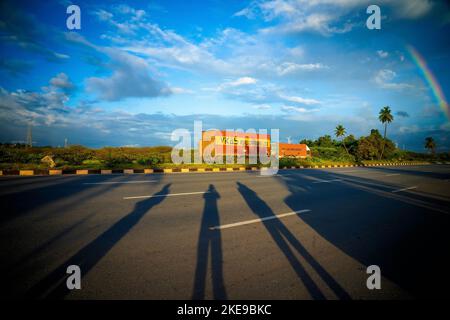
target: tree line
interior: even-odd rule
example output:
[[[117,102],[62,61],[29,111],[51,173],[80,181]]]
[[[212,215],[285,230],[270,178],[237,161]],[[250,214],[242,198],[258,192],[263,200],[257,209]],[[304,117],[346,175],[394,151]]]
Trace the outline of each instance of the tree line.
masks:
[[[334,140],[330,135],[325,135],[320,137],[315,140],[305,139],[301,140],[300,143],[307,144],[312,149],[312,155],[324,158],[332,158],[335,160],[348,160],[353,161],[389,159],[405,157],[418,157],[419,153],[410,152],[398,149],[393,142],[387,137],[388,125],[394,121],[394,117],[389,106],[385,106],[379,112],[378,118],[384,127],[383,135],[376,129],[371,129],[369,136],[363,136],[357,139],[351,134],[347,134],[347,130],[342,124],[338,124],[334,131],[334,135],[338,140]],[[436,152],[436,143],[432,137],[426,137],[424,147],[434,156]]]

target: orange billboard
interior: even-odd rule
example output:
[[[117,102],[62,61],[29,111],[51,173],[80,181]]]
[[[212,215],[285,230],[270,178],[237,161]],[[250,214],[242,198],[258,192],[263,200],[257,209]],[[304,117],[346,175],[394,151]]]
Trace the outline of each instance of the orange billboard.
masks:
[[[251,154],[256,155],[260,153],[264,153],[270,156],[270,147],[271,143],[269,134],[249,133],[230,131],[217,131],[214,130],[210,131],[202,131],[202,139],[200,142],[200,146],[203,155],[203,150],[214,150],[214,155],[249,155]]]
[[[279,143],[279,157],[298,157],[303,158],[307,157],[311,155],[309,147],[305,144],[295,144],[283,143]]]

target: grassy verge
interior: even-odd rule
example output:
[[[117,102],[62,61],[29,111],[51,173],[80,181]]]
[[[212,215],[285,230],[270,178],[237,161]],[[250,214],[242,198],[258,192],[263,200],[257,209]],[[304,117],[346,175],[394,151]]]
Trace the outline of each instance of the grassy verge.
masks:
[[[251,167],[267,167],[267,165],[255,164],[204,164],[182,164],[164,163],[156,165],[142,165],[138,163],[131,163],[117,164],[112,167],[109,167],[102,163],[88,163],[90,164],[74,165],[69,165],[57,166],[51,169],[68,170],[91,169],[91,170],[110,169],[114,170],[127,169],[142,169],[195,168],[228,168]],[[361,165],[364,165],[406,163],[434,163],[429,161],[422,161],[406,160],[402,161],[394,160],[373,160],[363,161],[359,163],[351,161],[335,161],[316,158],[308,159],[290,159],[286,158],[279,161],[279,167],[292,167],[301,166],[305,167],[326,166]],[[50,169],[47,165],[39,164],[3,163],[2,163],[0,163],[0,170],[46,170]]]

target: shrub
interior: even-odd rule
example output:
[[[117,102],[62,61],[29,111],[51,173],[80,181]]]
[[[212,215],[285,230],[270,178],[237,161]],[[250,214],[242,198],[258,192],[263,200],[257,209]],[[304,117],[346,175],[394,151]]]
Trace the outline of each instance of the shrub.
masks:
[[[131,160],[127,158],[117,157],[112,157],[110,158],[106,158],[108,159],[104,160],[105,166],[109,168],[113,168],[120,165],[132,163],[132,161]]]
[[[284,158],[279,159],[279,167],[288,167],[297,166],[298,164],[298,162],[296,158],[282,157]]]
[[[153,166],[164,162],[163,158],[159,156],[155,155],[154,155],[147,157],[138,159],[137,162],[138,163],[141,165],[148,166]]]
[[[32,163],[36,164],[40,163],[41,158],[45,156],[45,154],[41,152],[38,148],[19,148],[3,146],[0,149],[0,163]]]
[[[87,148],[80,146],[75,145],[65,148],[55,148],[53,151],[54,158],[64,161],[71,165],[82,165],[83,161],[93,159],[94,153],[93,151]]]
[[[370,135],[365,137],[361,137],[358,141],[358,145],[356,149],[356,156],[358,160],[374,160],[378,159],[380,154],[383,147],[383,143],[385,144],[383,157],[389,159],[395,155],[394,151],[396,150],[394,143],[388,139],[384,140],[380,134],[378,130],[372,129]]]
[[[81,163],[84,165],[92,165],[97,166],[102,164],[103,163],[99,160],[95,159],[88,159],[90,160],[85,160]]]
[[[339,146],[340,147],[311,147],[312,156],[314,160],[314,158],[318,158],[326,160],[339,161],[354,161],[354,157],[351,155],[347,154],[347,153],[343,147]]]

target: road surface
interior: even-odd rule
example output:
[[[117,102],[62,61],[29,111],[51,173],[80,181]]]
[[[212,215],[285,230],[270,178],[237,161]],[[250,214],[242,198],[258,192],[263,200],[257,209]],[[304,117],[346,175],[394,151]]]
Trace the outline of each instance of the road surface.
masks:
[[[450,297],[447,261],[450,257],[450,165],[427,165],[423,166],[281,170],[274,176],[262,176],[257,172],[242,172],[158,174],[19,177],[0,177],[1,214],[0,219],[2,298],[111,299],[397,299]],[[79,265],[82,275],[80,290],[68,290],[66,286],[68,265]],[[366,285],[369,265],[378,265],[381,271],[381,290],[369,290]]]

